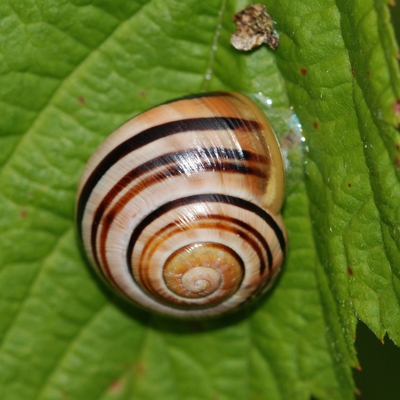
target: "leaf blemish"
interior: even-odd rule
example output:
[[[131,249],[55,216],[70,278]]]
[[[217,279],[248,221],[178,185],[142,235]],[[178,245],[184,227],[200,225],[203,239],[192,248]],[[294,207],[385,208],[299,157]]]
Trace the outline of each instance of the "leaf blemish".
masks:
[[[20,211],[20,217],[21,219],[25,219],[28,215],[28,214],[27,210],[23,209]]]
[[[394,103],[392,109],[393,107],[393,111],[395,115],[399,115],[400,113],[400,99],[397,99]]]
[[[115,381],[111,383],[109,388],[111,392],[115,394],[121,392],[123,386],[121,381],[119,380],[115,380]]]
[[[352,184],[350,183],[349,182],[347,186],[350,188],[352,187]]]
[[[139,374],[137,375],[142,375],[145,371],[145,367],[143,363],[140,362],[136,364],[136,368],[135,368],[137,373]]]
[[[319,125],[318,124],[315,120],[313,123],[313,127],[316,129],[318,129]]]
[[[80,104],[82,104],[82,105],[86,103],[86,99],[83,97],[81,96],[77,98],[77,102]]]
[[[351,276],[355,275],[354,274],[353,270],[348,265],[347,270],[348,274]]]
[[[301,68],[300,71],[303,76],[307,75],[307,70],[305,68]]]

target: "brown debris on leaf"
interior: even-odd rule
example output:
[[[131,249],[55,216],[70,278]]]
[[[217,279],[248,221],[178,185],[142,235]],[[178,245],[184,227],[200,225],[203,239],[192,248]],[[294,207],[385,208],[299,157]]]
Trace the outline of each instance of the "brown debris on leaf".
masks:
[[[236,24],[237,30],[236,32],[232,34],[230,42],[236,49],[241,50],[248,51],[265,43],[269,45],[272,49],[276,49],[279,44],[279,38],[277,33],[274,28],[274,22],[268,13],[266,7],[261,4],[254,4],[248,6],[242,11],[232,16],[232,17]]]

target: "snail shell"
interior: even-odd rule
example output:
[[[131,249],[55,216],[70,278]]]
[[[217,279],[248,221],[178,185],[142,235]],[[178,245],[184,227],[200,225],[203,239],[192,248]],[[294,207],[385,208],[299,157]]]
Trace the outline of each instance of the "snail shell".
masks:
[[[280,268],[285,252],[286,234],[280,211],[284,193],[284,168],[280,148],[273,132],[262,111],[244,95],[230,92],[216,92],[190,96],[158,106],[131,119],[106,139],[89,161],[82,175],[77,198],[77,221],[79,234],[90,261],[102,277],[127,299],[156,312],[181,317],[217,315],[237,308],[269,287]]]

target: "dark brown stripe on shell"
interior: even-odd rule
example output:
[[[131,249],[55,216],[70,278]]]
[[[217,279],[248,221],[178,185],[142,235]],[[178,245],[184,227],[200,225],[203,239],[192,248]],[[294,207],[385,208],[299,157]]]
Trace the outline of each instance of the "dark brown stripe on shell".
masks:
[[[215,221],[222,222],[226,222],[232,225],[224,229],[226,230],[236,226],[241,228],[245,232],[243,235],[257,254],[260,260],[260,276],[264,273],[266,268],[271,269],[273,260],[271,251],[266,240],[255,228],[243,221],[229,216],[217,214],[209,214],[205,216],[197,216],[196,227],[198,226],[203,229],[206,227],[205,224],[215,224]],[[180,233],[192,229],[192,226],[182,226],[177,219],[169,223],[154,234],[155,240],[162,240],[165,235],[169,237],[173,236],[175,232]],[[266,251],[267,259],[267,263],[264,262],[264,257],[261,250],[256,241],[250,238],[246,231],[256,238],[256,239]],[[142,257],[147,252],[149,247],[154,247],[153,240],[146,243],[142,251]],[[234,229],[237,234],[242,236],[242,232],[237,228]],[[151,257],[155,250],[149,252],[146,258],[151,258]],[[233,232],[233,228],[229,230]]]
[[[97,232],[101,222],[103,219],[103,225],[99,241],[100,257],[102,261],[105,274],[109,276],[109,271],[105,256],[105,245],[109,229],[114,219],[118,214],[126,205],[130,201],[143,190],[168,178],[185,174],[185,169],[181,162],[180,157],[184,156],[189,158],[193,157],[200,161],[204,161],[204,153],[196,148],[177,153],[171,153],[158,157],[143,164],[132,170],[123,177],[104,198],[98,207],[93,218],[91,233],[91,244],[96,264],[99,265],[99,258],[96,251]],[[255,176],[265,180],[268,179],[267,170],[248,166],[244,162],[258,162],[267,164],[268,158],[246,151],[239,151],[231,149],[212,148],[213,151],[203,149],[211,156],[206,157],[207,162],[201,162],[201,169],[198,171],[189,171],[198,173],[213,172],[236,173]],[[165,164],[166,168],[162,169],[156,173],[140,181],[123,196],[118,201],[107,213],[103,218],[107,208],[117,195],[134,180],[145,174]],[[224,160],[236,160],[236,162],[227,162]]]
[[[213,202],[229,204],[239,207],[255,214],[265,221],[265,222],[274,232],[284,255],[286,248],[284,235],[282,231],[270,214],[258,206],[248,201],[232,196],[211,193],[209,194],[194,195],[172,201],[163,205],[148,215],[137,225],[132,234],[127,248],[126,261],[131,275],[133,276],[131,263],[131,259],[134,246],[142,231],[157,218],[173,209],[183,206],[195,203]]]
[[[268,181],[269,177],[269,172],[268,168],[270,160],[267,157],[244,150],[240,150],[214,147],[213,148],[189,149],[179,152],[165,154],[148,161],[131,170],[120,179],[114,186],[104,197],[97,209],[93,218],[92,231],[92,238],[96,236],[97,228],[106,209],[118,195],[125,188],[133,181],[143,175],[151,171],[164,165],[176,165],[179,173],[185,174],[187,171],[184,167],[182,160],[197,160],[202,163],[198,171],[189,171],[203,173],[206,166],[208,171],[217,171],[236,172],[256,176]],[[158,173],[157,179],[153,178],[154,183],[160,179],[160,174],[166,175],[161,180],[177,175],[171,169]],[[266,164],[265,170],[248,166],[244,163],[257,163]],[[236,163],[225,163],[225,160],[236,160]]]
[[[107,171],[117,162],[128,154],[150,143],[160,139],[174,134],[186,132],[214,130],[251,131],[261,131],[261,126],[258,122],[236,118],[222,117],[214,117],[210,118],[195,118],[170,122],[149,128],[124,141],[108,153],[92,172],[86,181],[83,187],[78,201],[77,210],[78,231],[82,238],[82,227],[81,227],[83,215],[87,202],[93,190]]]
[[[153,175],[146,180],[141,181],[139,185],[136,186],[136,190],[132,189],[123,196],[103,218],[103,223],[98,246],[100,255],[100,259],[102,262],[103,271],[107,277],[112,280],[111,273],[110,275],[109,266],[106,257],[106,243],[109,230],[112,223],[118,214],[132,198],[145,189],[152,185],[159,183],[160,181],[169,177],[182,175],[179,166],[171,166],[167,172],[164,170],[157,174]],[[236,166],[226,163],[219,166],[224,173],[233,172],[238,172]],[[97,248],[96,244],[97,228],[96,228],[91,239],[91,245],[93,249]],[[95,250],[93,253],[96,264],[99,265],[99,258]],[[215,168],[211,168],[210,171],[215,172]],[[203,172],[207,172],[206,168]]]
[[[214,214],[203,216],[190,226],[182,226],[178,220],[172,222],[154,234],[155,239],[162,240],[167,230],[169,239],[176,233],[179,234],[191,229],[209,229],[213,228],[232,233],[238,235],[251,246],[257,255],[260,262],[259,272],[261,276],[266,268],[271,269],[273,261],[271,251],[267,242],[257,230],[242,221],[232,217]],[[145,254],[147,259],[151,258],[157,246],[148,241],[142,251],[142,256],[138,265],[143,265],[143,258]],[[144,286],[153,297],[155,292],[151,290],[151,282],[144,278],[144,271],[139,267],[139,276],[140,286]],[[261,250],[259,243],[264,248],[267,258],[267,264]],[[155,248],[147,254],[149,246]],[[229,223],[227,224],[221,224],[222,221]],[[258,241],[254,240],[254,235]],[[270,273],[268,279],[272,276]],[[158,298],[157,293],[155,297]],[[133,274],[131,275],[134,280]]]

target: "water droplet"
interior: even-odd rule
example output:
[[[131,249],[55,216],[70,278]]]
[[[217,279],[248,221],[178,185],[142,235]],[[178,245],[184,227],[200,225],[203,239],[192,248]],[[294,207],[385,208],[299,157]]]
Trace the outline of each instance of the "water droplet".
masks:
[[[261,92],[259,92],[254,95],[254,96],[260,103],[269,107],[271,107],[273,104],[273,102],[271,98],[267,96],[266,96]]]

